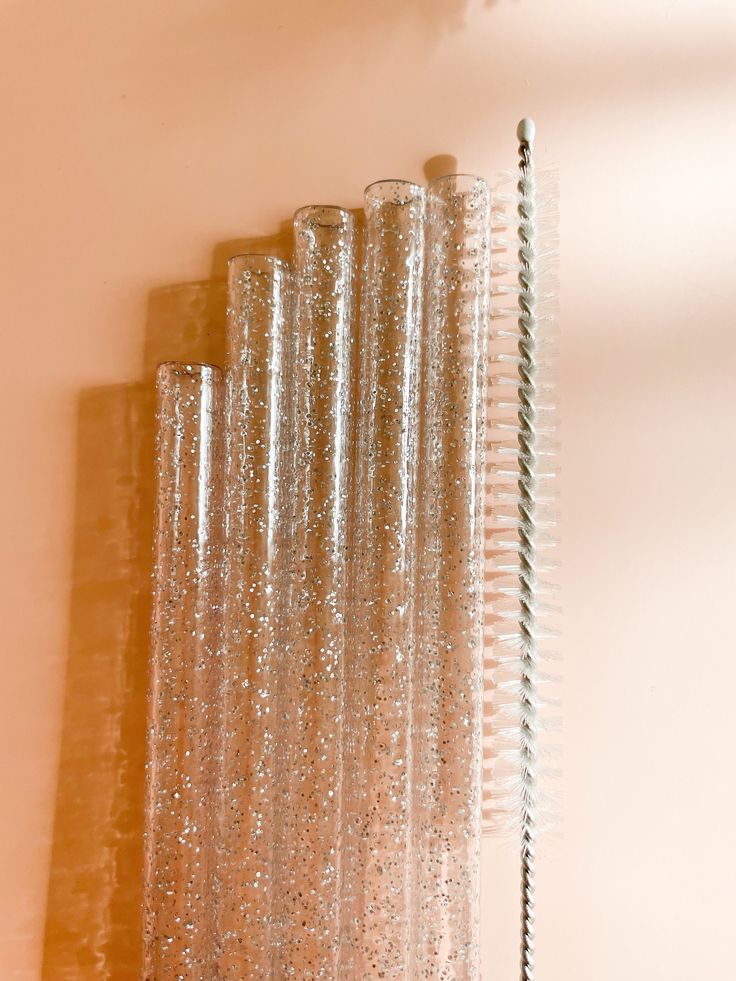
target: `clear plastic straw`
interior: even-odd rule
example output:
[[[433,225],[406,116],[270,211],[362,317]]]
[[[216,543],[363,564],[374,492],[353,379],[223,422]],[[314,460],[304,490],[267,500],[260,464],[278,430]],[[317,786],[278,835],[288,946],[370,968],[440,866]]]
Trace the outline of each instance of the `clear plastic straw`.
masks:
[[[485,379],[490,261],[490,195],[486,182],[479,178],[457,174],[434,181],[428,188],[427,303],[423,379],[418,619],[415,682],[414,842],[413,863],[416,878],[412,978],[451,978],[473,981],[479,977],[479,860],[482,806],[483,616],[483,508]]]
[[[356,460],[355,519],[351,551],[354,569],[351,606],[353,635],[346,669],[349,734],[346,749],[343,885],[343,950],[340,976],[367,979],[408,977],[412,875],[411,845],[411,733],[414,642],[418,421],[418,372],[422,315],[425,214],[425,189],[405,181],[385,181],[368,187],[365,197],[365,225]]]
[[[228,287],[227,457],[226,498],[227,561],[226,566],[226,650],[225,737],[222,788],[219,875],[220,977],[240,980],[269,978],[273,939],[274,856],[279,739],[283,725],[278,712],[280,677],[287,654],[283,630],[289,593],[291,513],[294,490],[292,412],[292,387],[294,370],[291,275],[288,266],[273,257],[248,255],[230,259]]]
[[[222,648],[223,380],[218,367],[171,362],[161,365],[157,374],[157,479],[154,598],[150,681],[144,895],[144,978],[148,981],[170,978],[203,979],[213,977],[216,948],[215,892],[217,794],[221,745]]]
[[[299,210],[294,217],[297,359],[295,367],[296,396],[295,575],[291,614],[288,618],[288,661],[284,665],[282,704],[283,723],[282,780],[277,831],[279,838],[275,879],[277,925],[273,977],[338,978],[339,974],[342,774],[343,766],[344,681],[348,610],[348,553],[346,548],[350,483],[350,449],[355,239],[354,217],[336,207],[312,206]]]

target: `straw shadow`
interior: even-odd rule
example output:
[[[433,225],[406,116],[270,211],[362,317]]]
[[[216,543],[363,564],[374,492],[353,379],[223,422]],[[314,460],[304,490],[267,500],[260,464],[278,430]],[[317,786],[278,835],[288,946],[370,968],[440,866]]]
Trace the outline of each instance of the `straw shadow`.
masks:
[[[458,169],[458,158],[449,154],[438,154],[426,160],[423,166],[423,170],[425,178],[428,182],[447,175],[457,173]]]
[[[292,254],[292,219],[285,219],[279,223],[277,230],[272,235],[252,237],[243,237],[224,241],[215,245],[212,253],[211,276],[212,281],[225,280],[227,273],[227,263],[229,258],[236,255],[250,253],[271,255],[286,261],[290,261]]]
[[[79,399],[76,515],[69,646],[59,774],[48,896],[42,975],[43,981],[114,981],[137,977],[139,945],[135,925],[140,898],[140,875],[132,876],[130,870],[141,866],[143,735],[145,721],[145,647],[150,610],[147,568],[150,551],[150,520],[152,497],[152,403],[150,386],[131,384],[83,391]]]

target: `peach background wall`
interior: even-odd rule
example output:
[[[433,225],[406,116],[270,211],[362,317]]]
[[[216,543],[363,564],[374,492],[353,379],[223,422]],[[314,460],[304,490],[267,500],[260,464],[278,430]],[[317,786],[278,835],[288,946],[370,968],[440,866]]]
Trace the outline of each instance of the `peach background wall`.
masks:
[[[563,321],[565,713],[562,835],[545,846],[539,866],[539,978],[548,981],[732,977],[733,842],[734,560],[734,165],[736,161],[736,7],[725,0],[269,0],[2,1],[0,11],[3,408],[0,418],[2,481],[2,687],[0,707],[0,976],[15,981],[132,981],[136,976],[140,744],[145,668],[150,429],[146,382],[161,357],[217,352],[221,291],[213,283],[230,251],[284,246],[283,223],[304,202],[360,204],[362,185],[384,175],[422,179],[424,161],[438,153],[457,156],[460,168],[489,175],[515,161],[514,128],[519,115],[535,115],[541,159],[561,168]],[[491,841],[485,845],[484,977],[498,981],[516,978],[516,858]]]

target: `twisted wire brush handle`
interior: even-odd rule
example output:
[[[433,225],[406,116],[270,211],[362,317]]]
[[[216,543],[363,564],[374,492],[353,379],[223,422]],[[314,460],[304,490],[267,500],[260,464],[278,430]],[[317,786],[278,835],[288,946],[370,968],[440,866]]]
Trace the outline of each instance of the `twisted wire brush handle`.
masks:
[[[534,981],[535,890],[537,729],[537,709],[536,540],[537,536],[536,517],[537,470],[536,441],[537,389],[536,383],[537,365],[536,347],[537,333],[535,272],[535,183],[532,151],[535,129],[532,119],[522,119],[518,126],[519,152],[518,208],[519,216],[518,234],[519,238],[519,355],[518,419],[519,511],[521,679],[520,699],[521,809],[521,981]]]

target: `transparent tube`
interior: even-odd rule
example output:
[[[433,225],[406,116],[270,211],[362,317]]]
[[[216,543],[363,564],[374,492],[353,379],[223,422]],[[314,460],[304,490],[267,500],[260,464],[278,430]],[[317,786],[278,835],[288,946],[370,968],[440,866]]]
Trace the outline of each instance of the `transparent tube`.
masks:
[[[278,716],[279,677],[286,657],[283,632],[289,584],[289,542],[294,483],[291,390],[294,368],[290,270],[283,262],[268,256],[248,255],[231,258],[228,273],[228,335],[229,365],[227,374],[226,417],[227,456],[226,495],[227,556],[225,589],[226,625],[225,741],[222,786],[219,870],[220,977],[243,980],[269,977],[273,931],[273,882],[278,750],[282,721]]]
[[[314,206],[301,209],[294,217],[297,357],[296,367],[296,458],[295,591],[289,631],[288,662],[284,667],[283,717],[284,721],[283,783],[279,808],[279,840],[275,885],[279,935],[275,945],[274,978],[337,978],[340,929],[341,818],[343,753],[344,679],[348,599],[346,538],[349,496],[349,439],[351,399],[355,230],[352,215],[339,208]]]
[[[144,978],[149,981],[171,978],[201,981],[213,977],[216,925],[214,913],[218,766],[221,750],[222,633],[221,629],[223,466],[223,381],[221,371],[213,366],[172,362],[160,365],[157,375],[157,478],[154,599],[152,634],[147,776],[144,899]]]
[[[418,740],[414,771],[414,859],[416,879],[412,978],[479,979],[479,863],[482,793],[483,610],[483,495],[485,379],[490,263],[490,195],[486,183],[479,178],[457,175],[435,180],[428,188],[427,307],[423,378],[421,528],[415,688],[415,723]]]
[[[346,672],[349,678],[347,712],[350,723],[346,755],[343,896],[343,976],[362,979],[407,978],[411,881],[411,730],[414,635],[418,397],[418,361],[422,311],[425,190],[405,181],[388,181],[369,186],[365,198],[364,270],[362,283],[361,356],[356,470],[355,523],[352,539],[355,573],[351,598],[353,637]]]

